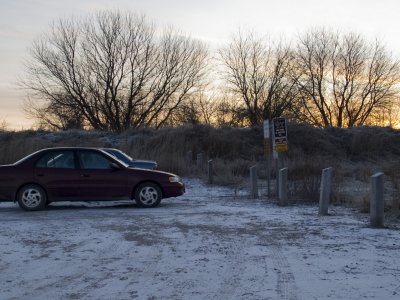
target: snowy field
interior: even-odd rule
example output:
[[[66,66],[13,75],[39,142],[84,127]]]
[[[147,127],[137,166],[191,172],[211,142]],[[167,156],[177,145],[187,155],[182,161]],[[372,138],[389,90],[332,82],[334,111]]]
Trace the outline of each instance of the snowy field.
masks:
[[[368,216],[344,207],[330,207],[331,216],[319,217],[317,205],[294,204],[283,208],[276,205],[273,201],[248,199],[234,196],[230,189],[206,186],[196,179],[186,180],[187,192],[183,197],[164,200],[157,209],[141,209],[128,202],[100,203],[59,203],[44,211],[30,213],[22,211],[15,203],[0,203],[0,299],[232,299],[400,299],[400,231],[397,223],[390,223],[386,229],[370,229]]]

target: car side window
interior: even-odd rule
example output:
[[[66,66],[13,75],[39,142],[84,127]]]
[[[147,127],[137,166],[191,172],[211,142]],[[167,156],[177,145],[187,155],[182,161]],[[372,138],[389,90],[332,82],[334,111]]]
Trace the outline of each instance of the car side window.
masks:
[[[37,162],[36,164],[36,168],[54,168],[71,169],[75,168],[75,164],[74,155],[73,151],[52,151],[54,152],[47,153],[40,158]]]
[[[84,169],[110,169],[112,161],[108,160],[107,158],[100,154],[93,151],[81,151],[80,150],[79,155],[81,166]]]

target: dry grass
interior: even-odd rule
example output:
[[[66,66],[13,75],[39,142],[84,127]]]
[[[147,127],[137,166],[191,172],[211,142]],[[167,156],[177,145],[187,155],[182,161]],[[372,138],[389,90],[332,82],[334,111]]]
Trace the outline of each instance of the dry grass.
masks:
[[[214,171],[214,182],[220,185],[241,186],[248,179],[250,166],[257,164],[259,178],[266,179],[266,166],[263,154],[262,132],[261,128],[243,129],[225,127],[221,128],[200,125],[174,128],[165,128],[157,131],[149,128],[127,131],[119,135],[105,132],[79,131],[53,132],[35,131],[14,132],[0,131],[0,164],[11,163],[34,151],[47,147],[64,146],[109,147],[119,148],[136,158],[157,160],[160,169],[186,176],[196,176],[206,179],[206,164],[209,159],[213,159]],[[370,176],[377,172],[384,172],[387,185],[385,198],[388,199],[388,209],[398,214],[400,183],[400,131],[387,128],[368,127],[347,129],[318,129],[307,125],[290,124],[288,128],[289,150],[287,157],[287,165],[289,169],[289,194],[292,199],[318,201],[320,181],[322,169],[330,166],[334,168],[334,176],[332,202],[337,203],[346,203],[368,210],[369,196],[368,192]],[[199,153],[203,154],[203,164],[199,167],[195,159]],[[272,177],[276,174],[275,164],[273,164]]]

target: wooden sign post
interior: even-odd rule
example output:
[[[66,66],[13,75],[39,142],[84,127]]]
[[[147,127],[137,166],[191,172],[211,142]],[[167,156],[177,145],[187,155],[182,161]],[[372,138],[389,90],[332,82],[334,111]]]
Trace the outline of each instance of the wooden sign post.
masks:
[[[270,198],[271,196],[271,147],[271,143],[270,124],[269,119],[265,119],[263,123],[264,139],[264,152],[266,157],[267,165],[267,189],[268,189],[267,193],[267,197]]]
[[[277,158],[276,165],[276,173],[277,171],[276,180],[276,185],[277,197],[278,199],[278,194],[280,182],[279,181],[278,171],[285,168],[284,153],[288,151],[288,145],[287,132],[286,119],[281,117],[273,118],[273,142],[274,158]]]

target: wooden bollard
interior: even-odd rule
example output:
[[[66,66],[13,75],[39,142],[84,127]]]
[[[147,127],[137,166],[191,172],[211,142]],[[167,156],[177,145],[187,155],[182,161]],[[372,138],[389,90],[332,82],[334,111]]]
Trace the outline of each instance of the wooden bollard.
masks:
[[[251,168],[250,166],[250,170],[251,188],[251,198],[256,199],[254,198],[258,198],[258,194],[257,177],[257,166],[252,166]]]
[[[214,161],[210,160],[208,162],[208,180],[209,184],[213,184],[213,162]]]
[[[278,205],[283,206],[287,206],[287,182],[288,172],[288,168],[283,168],[279,170],[279,188]]]
[[[332,179],[332,168],[330,167],[322,170],[322,174],[321,181],[320,189],[319,210],[319,215],[328,215],[328,211],[330,200],[331,193]]]
[[[370,223],[371,227],[379,228],[384,226],[384,184],[383,173],[375,173],[371,178],[371,188],[370,211]]]
[[[187,163],[192,163],[193,155],[192,151],[188,151],[186,154],[186,159]]]
[[[202,168],[203,168],[203,165],[204,157],[203,153],[199,153],[198,155],[197,153],[197,167]]]

